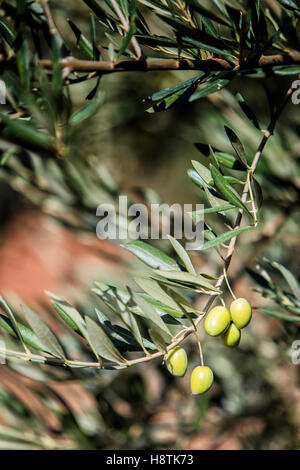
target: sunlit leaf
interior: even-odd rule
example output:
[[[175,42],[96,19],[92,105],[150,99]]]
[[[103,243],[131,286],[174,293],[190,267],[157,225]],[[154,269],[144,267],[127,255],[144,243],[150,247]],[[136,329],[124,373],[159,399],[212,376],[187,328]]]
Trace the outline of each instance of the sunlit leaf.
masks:
[[[176,271],[180,271],[180,267],[178,265],[175,260],[174,260],[164,253],[158,249],[142,241],[132,241],[121,245],[146,264],[148,266],[154,269],[159,269]]]

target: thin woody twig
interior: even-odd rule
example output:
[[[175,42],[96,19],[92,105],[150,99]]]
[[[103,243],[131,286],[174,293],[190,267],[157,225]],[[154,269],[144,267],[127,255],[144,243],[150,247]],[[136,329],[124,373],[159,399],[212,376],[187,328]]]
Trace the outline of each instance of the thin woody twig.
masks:
[[[55,35],[59,44],[61,47],[63,43],[63,39],[62,39],[58,30],[56,27],[51,11],[49,5],[49,0],[35,0],[41,5],[43,9],[44,15],[48,24],[49,31],[50,35],[54,36]]]
[[[138,60],[122,60],[117,62],[105,61],[100,61],[80,60],[73,57],[67,57],[60,60],[61,65],[73,71],[84,72],[98,72],[102,74],[107,74],[119,72],[134,71],[140,71],[144,72],[155,71],[180,70],[190,70],[210,72],[211,71],[224,71],[243,70],[244,68],[239,69],[235,69],[235,65],[223,59],[216,58],[212,58],[204,60],[196,59],[181,59],[145,58]],[[258,61],[256,66],[265,68],[272,67],[276,65],[283,65],[300,64],[300,53],[288,54],[268,56],[262,56]],[[52,68],[52,61],[47,59],[43,59],[39,61],[41,66],[50,69]],[[244,64],[244,66],[246,70],[248,65]],[[252,64],[251,69],[254,69]]]
[[[195,60],[191,59],[171,59],[149,58],[145,58],[138,60],[122,60],[117,62],[105,61],[100,61],[80,60],[73,57],[67,57],[60,60],[62,67],[68,68],[72,71],[85,72],[94,71],[103,74],[107,74],[119,72],[134,71],[140,71],[144,72],[153,71],[182,70],[222,71],[232,70],[232,66],[226,61],[222,59]],[[39,61],[41,66],[51,69],[52,67],[52,61],[47,59],[43,59]]]

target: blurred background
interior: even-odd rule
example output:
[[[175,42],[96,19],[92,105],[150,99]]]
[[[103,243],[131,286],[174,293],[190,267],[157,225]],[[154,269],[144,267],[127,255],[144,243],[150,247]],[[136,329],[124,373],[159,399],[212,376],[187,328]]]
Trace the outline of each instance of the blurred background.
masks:
[[[206,363],[214,370],[216,381],[211,391],[204,396],[192,396],[189,391],[189,373],[199,361],[195,343],[189,340],[184,344],[189,355],[189,368],[185,378],[175,379],[158,360],[122,371],[66,370],[11,361],[0,369],[0,448],[174,449],[299,449],[300,435],[300,367],[293,364],[290,355],[292,342],[299,338],[299,325],[262,315],[254,309],[254,317],[237,350],[226,349],[218,339],[209,339],[201,333]],[[242,91],[265,129],[269,123],[269,106],[266,90],[271,104],[277,103],[290,85],[291,77],[240,78],[233,81],[228,88],[199,101],[176,106],[168,111],[151,114],[145,113],[144,99],[155,91],[174,85],[193,76],[193,72],[124,73],[102,76],[101,87],[105,94],[105,101],[98,113],[72,135],[69,158],[103,164],[124,194],[138,194],[141,188],[154,192],[167,203],[203,203],[200,189],[190,181],[187,172],[193,159],[205,163],[206,159],[193,144],[198,142],[211,144],[220,149],[231,151],[223,125],[228,125],[238,130],[251,160],[262,135],[245,118],[234,95],[237,90]],[[44,293],[45,289],[62,296],[87,312],[100,304],[90,291],[94,280],[104,280],[123,287],[136,272],[145,272],[146,268],[115,243],[98,240],[93,232],[77,232],[50,215],[47,195],[36,205],[27,185],[14,175],[2,171],[0,186],[0,294],[17,307],[22,301],[43,315],[54,330],[72,348],[72,336],[64,330]],[[264,203],[257,229],[245,233],[237,246],[229,273],[236,295],[247,298],[254,307],[268,306],[270,302],[254,291],[257,286],[247,272],[246,267],[254,268],[263,256],[284,264],[300,279],[299,211],[288,209],[298,197],[300,148],[300,106],[289,104],[280,119],[275,132],[266,147],[256,175],[263,186]],[[90,12],[82,2],[51,2],[56,23],[69,43],[73,44],[73,34],[65,20],[70,17],[84,32],[88,30]],[[206,255],[194,255],[193,260],[198,270],[218,274],[219,258],[209,250]],[[69,86],[71,98],[75,111],[94,86],[93,80]],[[97,24],[99,43],[106,44],[102,26]],[[161,242],[160,249],[169,250],[168,244]],[[77,50],[73,53],[80,58],[82,53]]]

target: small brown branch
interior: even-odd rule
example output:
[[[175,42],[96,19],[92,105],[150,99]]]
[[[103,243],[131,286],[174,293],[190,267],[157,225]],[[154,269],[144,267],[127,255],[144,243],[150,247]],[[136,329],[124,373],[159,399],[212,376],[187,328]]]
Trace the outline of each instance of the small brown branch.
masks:
[[[104,74],[119,72],[134,71],[140,71],[144,72],[151,71],[182,70],[222,71],[228,70],[232,70],[232,66],[226,61],[222,59],[195,60],[189,59],[165,59],[147,58],[139,60],[122,60],[117,62],[81,60],[71,57],[67,57],[61,60],[61,65],[68,68],[72,71],[84,72],[95,71]],[[40,60],[40,65],[46,68],[52,68],[52,60]]]
[[[63,42],[63,40],[60,35],[57,29],[50,9],[49,4],[49,0],[36,0],[42,7],[48,26],[50,35],[54,36],[55,35],[57,39],[60,46],[62,46]]]
[[[61,65],[71,71],[86,72],[95,72],[105,74],[120,72],[140,71],[141,72],[157,71],[180,70],[191,70],[208,72],[217,71],[240,71],[244,69],[235,69],[234,65],[223,59],[216,58],[212,58],[204,60],[196,59],[173,59],[145,58],[138,60],[122,60],[117,62],[105,61],[100,61],[80,60],[73,57],[61,58]],[[262,56],[256,65],[251,64],[251,68],[256,67],[268,68],[277,65],[285,65],[300,64],[300,53],[293,54],[266,56]],[[44,59],[39,62],[41,66],[50,69],[52,68],[52,60]],[[243,65],[247,70],[247,64]]]

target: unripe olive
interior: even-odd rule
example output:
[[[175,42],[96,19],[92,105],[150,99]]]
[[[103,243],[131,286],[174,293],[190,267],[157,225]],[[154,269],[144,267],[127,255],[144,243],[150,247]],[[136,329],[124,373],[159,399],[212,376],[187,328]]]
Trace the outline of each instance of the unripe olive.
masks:
[[[192,394],[202,394],[208,391],[211,387],[213,383],[214,378],[212,370],[209,367],[205,366],[198,366],[193,369],[191,376],[190,383]]]
[[[222,337],[223,342],[226,346],[230,347],[234,347],[238,346],[241,337],[241,333],[234,323],[231,323],[229,327]]]
[[[208,314],[205,321],[204,327],[207,333],[212,336],[217,336],[225,332],[228,327],[230,323],[231,319],[230,313],[226,307],[222,306],[217,306],[212,309]]]
[[[235,300],[231,303],[230,311],[232,320],[236,326],[236,327],[240,329],[246,327],[249,323],[251,319],[252,314],[252,310],[250,305],[248,301],[244,298],[240,298]]]
[[[187,369],[188,361],[187,355],[185,350],[178,346],[170,350],[165,359],[166,365],[170,373],[175,376],[184,376],[185,373]]]

